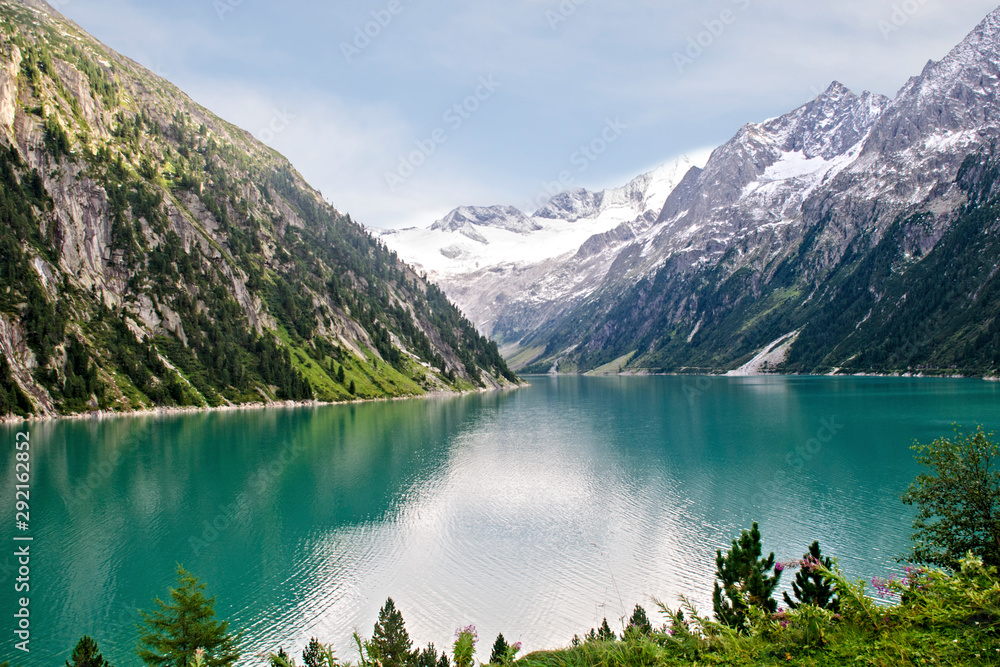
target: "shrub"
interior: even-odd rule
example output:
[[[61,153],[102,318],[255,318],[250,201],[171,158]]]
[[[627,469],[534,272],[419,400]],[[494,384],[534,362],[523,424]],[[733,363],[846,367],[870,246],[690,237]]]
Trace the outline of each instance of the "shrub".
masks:
[[[917,506],[918,512],[914,522],[914,546],[908,558],[911,562],[933,564],[956,569],[961,559],[969,552],[980,558],[987,566],[1000,567],[1000,447],[980,427],[973,433],[960,433],[957,428],[955,438],[941,437],[927,445],[914,444],[918,462],[930,469],[929,473],[919,475],[902,497],[904,503]]]

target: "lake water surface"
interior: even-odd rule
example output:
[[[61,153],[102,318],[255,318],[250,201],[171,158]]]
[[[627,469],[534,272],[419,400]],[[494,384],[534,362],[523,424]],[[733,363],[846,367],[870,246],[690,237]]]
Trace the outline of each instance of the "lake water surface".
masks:
[[[974,380],[850,378],[543,378],[520,390],[452,398],[356,405],[59,422],[0,428],[8,453],[0,462],[7,500],[0,507],[9,546],[15,534],[13,445],[16,431],[28,431],[32,445],[31,528],[31,654],[14,650],[14,546],[0,562],[0,655],[26,665],[61,665],[81,635],[90,633],[115,667],[140,664],[135,655],[137,608],[146,609],[173,584],[179,563],[206,582],[220,616],[244,632],[244,664],[263,664],[253,653],[285,647],[298,653],[311,635],[334,643],[342,659],[357,659],[350,634],[355,627],[368,636],[385,597],[393,596],[416,643],[450,646],[455,628],[473,623],[480,633],[479,657],[485,660],[497,631],[534,649],[561,646],[607,617],[613,628],[641,602],[659,623],[652,596],[674,606],[682,593],[710,612],[715,553],[755,520],[778,559],[798,558],[815,538],[852,576],[888,575],[900,569],[894,558],[906,551],[913,511],[898,499],[918,471],[909,446],[951,433],[953,423],[1000,429],[1000,384]]]

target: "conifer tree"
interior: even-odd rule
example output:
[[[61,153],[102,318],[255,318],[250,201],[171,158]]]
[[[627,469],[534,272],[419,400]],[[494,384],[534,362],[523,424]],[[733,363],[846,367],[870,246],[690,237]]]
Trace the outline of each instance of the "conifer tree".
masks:
[[[500,665],[504,663],[509,646],[501,632],[497,637],[493,645],[490,659],[490,663],[494,665]]]
[[[165,602],[157,598],[155,602],[158,608],[150,612],[140,612],[142,616],[140,644],[137,653],[141,660],[151,667],[187,667],[199,649],[204,652],[204,664],[208,667],[228,667],[239,659],[240,653],[236,645],[238,638],[228,633],[228,622],[215,620],[215,598],[206,598],[203,592],[205,585],[179,565],[177,571],[179,587],[170,589],[171,602]]]
[[[429,643],[428,646],[421,650],[414,652],[414,659],[412,663],[414,667],[436,667],[438,662],[438,653],[433,643]]]
[[[623,633],[623,641],[629,633],[636,633],[647,636],[652,634],[652,626],[644,609],[641,605],[636,604],[632,615],[629,620]]]
[[[334,667],[338,664],[332,646],[325,645],[321,643],[313,636],[310,640],[302,655],[303,659],[304,667]]]
[[[822,556],[818,541],[814,541],[810,546],[808,553],[804,554],[801,566],[792,585],[795,600],[791,599],[787,592],[783,593],[784,600],[790,609],[795,609],[804,604],[811,605],[830,610],[835,613],[839,612],[839,599],[836,595],[832,581],[827,577],[814,569],[814,565],[820,564],[829,571],[832,567],[832,559]]]
[[[716,559],[717,569],[716,576],[722,584],[716,582],[713,593],[713,607],[718,622],[736,629],[744,629],[749,609],[754,606],[772,614],[777,610],[777,604],[772,596],[780,578],[780,570],[770,575],[776,561],[772,552],[767,558],[761,558],[762,546],[758,525],[755,521],[750,531],[742,531],[739,541],[733,539],[731,548],[725,556],[718,550]]]
[[[597,632],[597,639],[601,641],[615,641],[616,637],[615,633],[610,628],[605,616]]]
[[[78,642],[71,656],[71,661],[66,662],[66,667],[112,667],[99,651],[97,643],[90,637],[85,635]]]
[[[354,380],[351,380],[348,391],[351,395],[355,395],[356,391],[356,387],[355,382]]]
[[[380,611],[374,630],[372,639],[368,642],[367,647],[370,658],[378,663],[383,667],[402,667],[410,661],[411,656],[410,651],[412,642],[405,627],[405,623],[401,613],[396,608],[393,599],[389,597]]]
[[[320,645],[317,639],[315,637],[311,638],[302,655],[304,667],[322,667]]]
[[[338,383],[343,384],[345,381],[345,372],[342,364],[338,369],[336,376]]]

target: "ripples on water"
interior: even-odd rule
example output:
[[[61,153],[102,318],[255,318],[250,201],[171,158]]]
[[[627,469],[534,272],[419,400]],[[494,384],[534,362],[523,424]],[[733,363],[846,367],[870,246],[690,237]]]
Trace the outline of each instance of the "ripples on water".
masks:
[[[79,635],[91,633],[114,665],[134,664],[136,607],[146,608],[172,584],[178,562],[206,581],[220,615],[244,630],[248,665],[255,650],[301,649],[311,635],[334,642],[341,658],[355,658],[351,630],[368,635],[384,598],[393,595],[417,644],[450,645],[454,629],[473,622],[479,628],[481,659],[498,631],[529,649],[560,646],[607,618],[615,628],[637,602],[654,612],[653,595],[674,606],[682,593],[710,612],[715,552],[757,519],[767,544],[781,560],[799,557],[814,538],[854,576],[888,575],[907,546],[911,513],[897,499],[917,471],[908,446],[949,432],[951,422],[1000,424],[996,384],[971,381],[781,378],[537,378],[528,390],[457,398],[351,406],[33,425],[34,612],[33,659],[64,661]],[[817,443],[823,418],[843,426],[832,440]],[[63,499],[86,487],[85,499],[68,505]],[[0,603],[12,609],[14,597],[6,585]],[[13,525],[12,507],[0,507],[5,525]],[[12,463],[4,460],[0,469],[12,485]],[[819,445],[808,461],[794,457]]]

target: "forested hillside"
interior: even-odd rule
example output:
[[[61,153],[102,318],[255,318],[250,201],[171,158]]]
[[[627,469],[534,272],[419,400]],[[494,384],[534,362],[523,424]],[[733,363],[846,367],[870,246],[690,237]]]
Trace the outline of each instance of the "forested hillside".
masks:
[[[443,295],[349,217],[326,203],[279,154],[202,108],[170,84],[105,47],[43,3],[5,1],[0,4],[0,344],[0,415],[59,414],[99,409],[130,410],[159,406],[214,406],[286,400],[348,400],[509,385],[516,381],[496,350]]]

